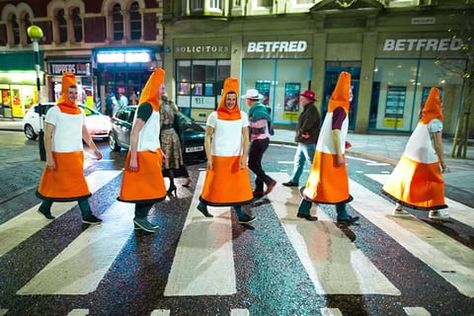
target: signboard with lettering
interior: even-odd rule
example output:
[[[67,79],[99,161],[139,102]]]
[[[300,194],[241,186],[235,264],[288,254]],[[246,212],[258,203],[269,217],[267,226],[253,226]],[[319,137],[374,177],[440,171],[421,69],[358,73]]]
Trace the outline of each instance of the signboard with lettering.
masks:
[[[384,36],[380,38],[378,44],[378,52],[377,57],[418,57],[422,56],[427,57],[437,57],[441,55],[445,56],[460,57],[463,55],[462,47],[464,46],[463,39],[451,37],[447,34],[431,33],[427,33],[423,34],[423,37],[414,37],[412,33],[401,33]]]
[[[61,75],[65,72],[74,73],[72,74],[83,76],[90,76],[91,74],[91,63],[83,62],[60,63],[50,63],[52,62],[48,63],[49,70],[49,74],[52,75]]]
[[[229,39],[211,38],[212,39],[206,38],[193,38],[191,39],[177,39],[174,41],[173,54],[175,58],[190,58],[194,59],[205,58],[230,58],[231,54],[231,44]]]
[[[205,108],[214,109],[215,107],[215,97],[195,96],[194,95],[191,99],[191,104],[193,108]]]
[[[307,36],[301,36],[303,37],[291,38],[277,38],[273,39],[267,38],[248,38],[244,39],[243,55],[248,58],[271,58],[311,57],[312,53],[311,48],[311,37]]]

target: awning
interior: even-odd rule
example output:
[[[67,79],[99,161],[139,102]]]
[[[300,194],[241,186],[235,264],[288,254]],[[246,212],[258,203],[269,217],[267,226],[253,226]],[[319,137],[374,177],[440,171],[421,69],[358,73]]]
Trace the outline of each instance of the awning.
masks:
[[[34,65],[35,67],[35,57],[33,51],[4,51],[0,53],[0,71],[26,71],[35,70]],[[44,69],[43,55],[40,50],[40,67],[43,71]]]

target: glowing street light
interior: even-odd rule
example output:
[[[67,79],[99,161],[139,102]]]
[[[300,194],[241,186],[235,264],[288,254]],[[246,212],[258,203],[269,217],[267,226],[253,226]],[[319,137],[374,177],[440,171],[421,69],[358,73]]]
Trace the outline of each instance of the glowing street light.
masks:
[[[28,27],[27,32],[32,41],[35,58],[35,63],[36,79],[38,98],[38,104],[37,108],[40,122],[39,123],[40,130],[39,133],[39,148],[40,158],[42,161],[46,161],[46,154],[44,144],[44,139],[43,118],[44,110],[41,105],[40,90],[40,63],[39,46],[39,42],[44,35],[42,29],[38,26],[32,25]]]

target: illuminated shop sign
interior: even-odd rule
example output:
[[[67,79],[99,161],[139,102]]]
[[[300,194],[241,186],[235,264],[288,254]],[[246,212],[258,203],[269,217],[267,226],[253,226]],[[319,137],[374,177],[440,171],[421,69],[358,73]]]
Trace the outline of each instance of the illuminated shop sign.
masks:
[[[444,38],[440,39],[386,39],[383,46],[383,51],[419,51],[423,49],[425,51],[458,51],[462,48],[463,43],[462,39],[458,38],[450,39],[452,38]]]
[[[150,62],[151,58],[150,53],[146,52],[113,52],[107,53],[97,53],[97,62],[100,63],[134,63],[138,62],[143,63]]]
[[[248,42],[247,51],[249,53],[268,53],[297,52],[303,52],[307,50],[308,45],[306,41],[260,41],[256,42]]]
[[[91,75],[91,63],[83,63],[77,62],[75,63],[49,63],[49,74],[54,75],[61,75],[65,72],[74,73],[72,74],[88,76]]]

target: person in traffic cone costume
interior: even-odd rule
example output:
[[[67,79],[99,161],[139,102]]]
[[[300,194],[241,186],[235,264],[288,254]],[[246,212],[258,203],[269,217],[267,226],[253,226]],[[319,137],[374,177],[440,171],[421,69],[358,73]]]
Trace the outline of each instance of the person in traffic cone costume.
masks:
[[[48,110],[45,119],[45,139],[46,165],[41,178],[37,192],[37,196],[44,200],[38,210],[48,219],[56,218],[50,213],[53,202],[78,201],[82,215],[82,222],[90,224],[97,224],[102,221],[92,214],[88,200],[91,194],[83,173],[83,162],[84,158],[83,147],[83,141],[92,149],[97,159],[101,159],[102,155],[95,145],[85,126],[85,113],[77,106],[76,101],[78,96],[75,75],[70,73],[64,73],[62,77],[62,89],[57,105]]]
[[[403,210],[402,206],[423,210],[430,210],[429,217],[433,219],[448,219],[450,215],[445,211],[440,210],[448,207],[445,203],[444,182],[442,175],[447,169],[446,165],[444,161],[442,143],[443,115],[439,88],[432,88],[421,112],[421,117],[407,144],[404,152],[400,160],[382,189],[387,196],[398,203],[394,211],[394,215],[407,215],[408,213]]]
[[[230,77],[225,80],[222,98],[216,112],[212,112],[207,119],[206,128],[205,146],[208,162],[205,180],[200,198],[200,202],[197,208],[207,217],[213,217],[208,211],[207,205],[218,206],[233,206],[236,211],[240,223],[251,223],[256,218],[245,213],[242,209],[242,205],[250,203],[253,198],[249,173],[247,165],[249,142],[248,119],[247,114],[239,109],[237,96],[239,84],[238,79]]]
[[[160,143],[160,115],[159,90],[164,81],[165,73],[163,69],[159,68],[152,73],[145,86],[141,94],[132,127],[130,138],[130,149],[126,158],[125,167],[120,194],[118,200],[125,202],[135,203],[135,214],[134,223],[136,227],[149,232],[156,232],[158,227],[150,223],[147,219],[149,211],[156,202],[163,200],[166,196],[166,190],[162,172],[162,160],[166,158],[161,150]]]
[[[340,73],[336,86],[333,92],[328,105],[328,111],[322,126],[318,140],[311,170],[305,187],[302,191],[302,200],[300,204],[297,216],[309,220],[317,220],[317,218],[309,215],[312,202],[324,204],[336,204],[337,220],[339,223],[352,224],[360,218],[348,215],[345,204],[353,199],[349,194],[348,175],[344,154],[345,150],[345,142],[349,126],[348,116],[351,99],[352,101],[351,75],[345,71]]]

